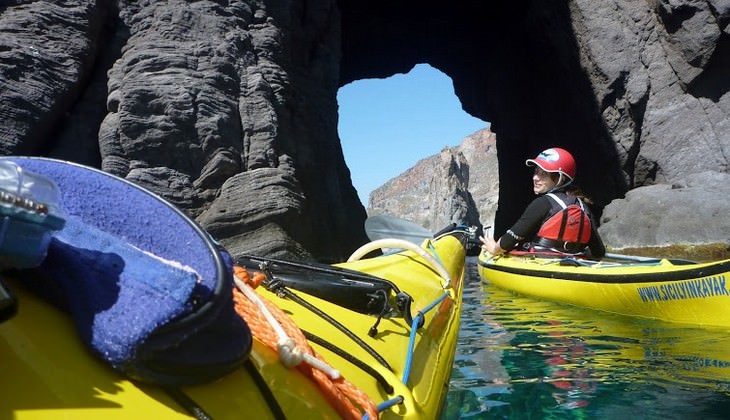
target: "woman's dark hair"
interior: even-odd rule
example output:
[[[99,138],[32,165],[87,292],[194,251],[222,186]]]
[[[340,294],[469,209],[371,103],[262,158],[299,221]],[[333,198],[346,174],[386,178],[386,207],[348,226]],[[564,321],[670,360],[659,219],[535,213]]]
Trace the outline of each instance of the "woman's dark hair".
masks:
[[[593,200],[584,194],[580,187],[572,183],[573,181],[572,179],[563,187],[558,187],[556,190],[560,191],[561,190],[567,194],[575,196],[581,199],[584,203],[589,204],[593,204]],[[552,172],[550,175],[551,179],[557,184],[560,179],[560,174],[556,172]]]
[[[589,204],[589,205],[594,203],[593,202],[591,198],[585,195],[581,189],[581,188],[576,185],[568,185],[564,190],[567,194],[575,196],[581,199],[584,203]]]

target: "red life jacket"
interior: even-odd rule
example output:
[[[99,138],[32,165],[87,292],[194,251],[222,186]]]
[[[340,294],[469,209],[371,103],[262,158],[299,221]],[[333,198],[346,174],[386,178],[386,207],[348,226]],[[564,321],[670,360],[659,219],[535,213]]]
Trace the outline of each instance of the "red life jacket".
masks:
[[[543,223],[537,235],[538,239],[537,244],[543,246],[570,252],[579,252],[584,250],[590,240],[592,228],[589,212],[582,201],[577,197],[565,194],[565,201],[552,192],[545,195],[550,197],[554,203],[550,215]]]

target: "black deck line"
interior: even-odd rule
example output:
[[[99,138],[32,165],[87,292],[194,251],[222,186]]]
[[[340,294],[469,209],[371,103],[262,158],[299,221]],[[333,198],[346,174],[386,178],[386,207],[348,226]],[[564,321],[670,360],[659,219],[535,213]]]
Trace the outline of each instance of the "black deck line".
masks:
[[[534,277],[549,278],[563,280],[611,284],[642,283],[663,282],[689,280],[712,276],[725,273],[730,271],[730,260],[702,267],[688,268],[682,270],[667,272],[628,274],[597,274],[575,273],[569,272],[573,267],[569,266],[565,266],[565,271],[555,272],[532,269],[525,269],[495,265],[479,261],[479,265],[486,269],[519,275]]]

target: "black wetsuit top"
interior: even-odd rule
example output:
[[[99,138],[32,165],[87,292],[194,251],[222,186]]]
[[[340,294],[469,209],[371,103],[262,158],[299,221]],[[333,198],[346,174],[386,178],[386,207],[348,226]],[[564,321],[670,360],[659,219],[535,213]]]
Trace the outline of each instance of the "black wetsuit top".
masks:
[[[531,243],[537,241],[537,234],[543,223],[549,219],[555,213],[552,199],[543,194],[533,200],[527,207],[519,219],[499,240],[499,244],[502,249],[508,251],[525,244],[529,247]],[[588,245],[590,252],[590,257],[595,258],[602,258],[605,254],[605,247],[596,229],[596,224],[587,208],[586,209],[591,219],[591,236]],[[565,193],[557,193],[562,197]]]

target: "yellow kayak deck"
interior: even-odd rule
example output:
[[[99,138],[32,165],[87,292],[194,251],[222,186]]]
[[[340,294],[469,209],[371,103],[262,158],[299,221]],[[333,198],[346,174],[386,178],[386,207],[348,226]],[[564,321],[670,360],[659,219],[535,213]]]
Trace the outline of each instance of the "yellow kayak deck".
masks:
[[[200,408],[213,419],[249,418],[254,419],[276,418],[266,394],[270,393],[285,417],[292,418],[340,418],[337,413],[311,380],[297,369],[284,367],[276,352],[263,345],[254,335],[253,349],[247,365],[214,382],[177,389],[177,397],[159,386],[136,383],[127,379],[90,354],[79,339],[71,320],[67,315],[22,288],[22,278],[6,278],[19,303],[18,314],[0,325],[0,418],[32,419],[37,418],[146,418],[163,419],[192,417],[191,409]],[[458,336],[465,255],[462,241],[448,234],[430,243],[427,252],[438,259],[451,277],[447,280],[416,253],[409,251],[337,265],[390,280],[413,297],[413,312],[423,311],[424,324],[412,337],[411,328],[402,317],[386,317],[381,320],[374,338],[367,335],[377,316],[359,313],[295,290],[297,295],[342,324],[388,363],[390,370],[344,333],[309,310],[289,299],[281,298],[259,286],[256,292],[286,312],[302,330],[314,334],[329,345],[325,346],[309,341],[315,351],[377,404],[396,399],[401,402],[380,412],[381,418],[436,418],[441,409],[447,389]],[[346,354],[375,370],[381,378],[376,378],[341,355]],[[389,393],[382,384],[383,380],[393,388]],[[262,378],[264,384],[257,384],[257,377]],[[330,345],[341,351],[330,350]]]
[[[730,260],[716,262],[702,263],[663,259],[643,259],[634,262],[604,261],[596,262],[571,258],[543,257],[532,255],[514,255],[492,256],[483,251],[479,258],[478,270],[481,278],[498,287],[524,295],[626,315],[655,319],[668,322],[710,327],[730,327],[730,285],[725,282],[730,268]]]

